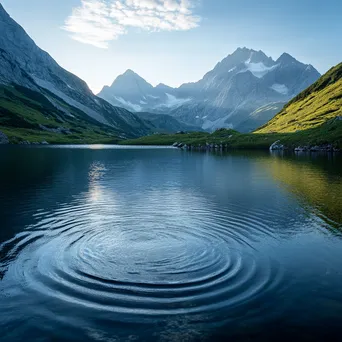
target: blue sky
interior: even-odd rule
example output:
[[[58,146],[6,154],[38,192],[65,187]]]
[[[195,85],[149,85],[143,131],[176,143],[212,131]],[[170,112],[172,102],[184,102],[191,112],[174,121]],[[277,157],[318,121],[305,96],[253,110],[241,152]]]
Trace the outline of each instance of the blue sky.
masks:
[[[94,92],[98,92],[104,84],[111,84],[116,77],[127,69],[132,69],[154,85],[161,83],[177,86],[185,82],[198,80],[218,62],[237,48],[244,46],[263,51],[274,58],[278,58],[281,53],[287,52],[303,62],[312,64],[322,73],[342,61],[341,33],[342,29],[342,1],[332,0],[288,0],[284,1],[270,0],[85,0],[0,0],[4,7],[15,20],[20,23],[39,46],[50,53],[60,65],[84,79]]]

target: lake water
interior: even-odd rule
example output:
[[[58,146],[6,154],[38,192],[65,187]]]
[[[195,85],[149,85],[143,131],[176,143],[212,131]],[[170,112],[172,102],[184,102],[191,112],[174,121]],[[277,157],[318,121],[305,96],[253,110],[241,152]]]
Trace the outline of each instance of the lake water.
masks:
[[[128,148],[92,146],[84,147],[2,147],[0,153],[0,341],[227,341],[306,341],[339,340],[342,316],[342,155],[285,155],[251,152],[224,154],[191,153],[173,149]]]

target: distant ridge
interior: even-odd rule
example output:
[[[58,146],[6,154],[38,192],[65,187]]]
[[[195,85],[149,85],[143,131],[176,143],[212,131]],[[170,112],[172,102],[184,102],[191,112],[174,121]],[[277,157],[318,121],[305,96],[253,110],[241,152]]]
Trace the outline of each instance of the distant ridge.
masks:
[[[168,114],[187,124],[199,126],[210,131],[223,127],[236,129],[245,132],[251,131],[264,124],[282,109],[283,105],[318,79],[320,75],[312,65],[303,64],[287,53],[284,53],[275,61],[260,50],[258,51],[244,47],[238,49],[220,62],[198,82],[184,84],[177,88],[173,88],[163,84],[154,87],[130,69],[117,78],[110,87],[106,86],[98,95],[114,105],[123,107],[136,112],[147,112]]]

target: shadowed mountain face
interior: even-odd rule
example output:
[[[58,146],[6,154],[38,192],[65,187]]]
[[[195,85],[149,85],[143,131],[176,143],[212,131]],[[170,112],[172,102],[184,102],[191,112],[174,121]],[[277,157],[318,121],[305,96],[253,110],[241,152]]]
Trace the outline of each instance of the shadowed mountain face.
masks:
[[[89,120],[100,126],[104,125],[109,127],[114,133],[123,137],[128,136],[138,136],[150,132],[144,121],[125,109],[115,107],[92,93],[84,81],[59,66],[53,58],[47,53],[39,48],[27,34],[22,27],[15,22],[0,5],[0,85],[7,86],[17,85],[28,88],[33,91],[44,96],[56,110],[61,120],[75,116],[75,111],[80,112]]]
[[[220,62],[198,82],[184,84],[177,89],[169,87],[163,84],[154,87],[130,69],[117,78],[110,87],[105,86],[99,95],[114,105],[119,105],[136,112],[143,111],[169,114],[188,124],[197,125],[207,130],[211,130],[223,127],[232,128],[242,131],[250,131],[265,123],[270,119],[291,99],[318,79],[320,75],[313,66],[301,63],[287,53],[282,54],[276,62],[262,52],[244,48],[240,48]]]

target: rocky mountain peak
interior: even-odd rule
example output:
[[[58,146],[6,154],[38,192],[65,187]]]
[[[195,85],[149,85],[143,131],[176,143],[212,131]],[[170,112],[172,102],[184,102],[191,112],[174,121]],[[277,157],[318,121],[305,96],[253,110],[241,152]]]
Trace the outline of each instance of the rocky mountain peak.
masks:
[[[128,69],[122,74],[117,77],[114,81],[111,87],[115,87],[117,85],[122,83],[124,85],[134,85],[138,84],[147,86],[152,87],[148,82],[139,75],[132,70],[130,69]]]
[[[129,77],[137,77],[141,78],[140,76],[131,69],[127,69],[122,75],[122,76]]]
[[[244,63],[253,63],[257,64],[258,63],[262,63],[267,66],[271,66],[274,65],[274,62],[272,58],[267,56],[264,52],[260,50],[258,51],[251,50],[249,59]]]
[[[126,72],[116,78],[109,89],[116,92],[116,94],[120,96],[124,94],[129,94],[129,93],[133,95],[148,92],[153,89],[153,86],[140,76],[129,68]]]
[[[289,54],[285,52],[277,59],[276,63],[282,64],[299,63],[296,59]]]
[[[231,72],[233,69],[240,70],[244,68],[246,64],[262,64],[267,67],[272,67],[275,63],[272,58],[267,56],[264,52],[260,50],[258,51],[244,47],[243,48],[239,48],[229,55],[216,65],[214,69],[205,76],[210,77],[214,74],[222,74],[227,72]]]

